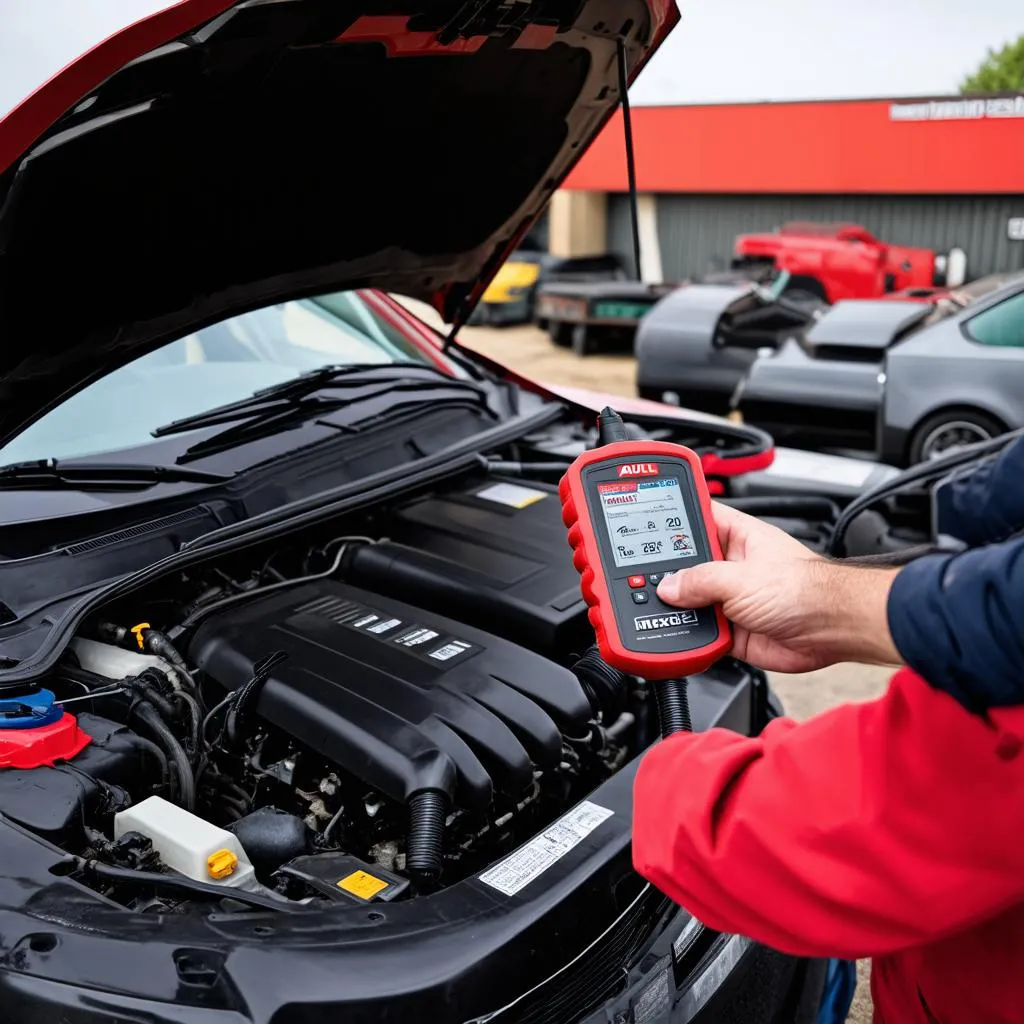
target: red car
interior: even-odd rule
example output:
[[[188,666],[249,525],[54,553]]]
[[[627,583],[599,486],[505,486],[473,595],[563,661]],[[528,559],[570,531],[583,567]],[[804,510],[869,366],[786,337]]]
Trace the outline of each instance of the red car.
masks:
[[[878,240],[863,227],[851,224],[824,224],[792,222],[773,233],[739,235],[736,240],[733,266],[737,269],[755,269],[769,265],[791,275],[787,290],[809,292],[831,303],[846,299],[878,298],[906,289],[945,287],[956,288],[965,282],[966,254],[958,247],[943,255],[930,250],[892,245]]]

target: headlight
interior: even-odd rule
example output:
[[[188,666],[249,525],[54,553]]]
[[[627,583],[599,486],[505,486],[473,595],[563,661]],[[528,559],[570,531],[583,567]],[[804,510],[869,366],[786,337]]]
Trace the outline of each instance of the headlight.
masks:
[[[877,381],[879,385],[885,385],[887,378],[886,372],[882,371],[877,374]]]

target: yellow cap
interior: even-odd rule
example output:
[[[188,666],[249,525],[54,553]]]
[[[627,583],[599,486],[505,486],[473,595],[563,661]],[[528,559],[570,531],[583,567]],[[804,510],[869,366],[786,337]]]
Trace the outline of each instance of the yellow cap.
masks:
[[[143,622],[131,628],[130,632],[135,635],[135,636],[139,649],[144,649],[144,639],[142,634],[144,630],[152,628],[149,622]]]
[[[223,879],[234,873],[238,863],[238,859],[235,853],[227,849],[222,849],[213,853],[208,857],[207,866],[209,875],[214,879]]]

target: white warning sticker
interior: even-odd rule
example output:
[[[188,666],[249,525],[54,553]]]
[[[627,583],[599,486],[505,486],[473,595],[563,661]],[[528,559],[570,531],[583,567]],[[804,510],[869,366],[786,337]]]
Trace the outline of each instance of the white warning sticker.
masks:
[[[436,631],[420,627],[395,638],[394,642],[409,647],[417,646],[437,638],[440,634]]]
[[[519,485],[506,483],[496,483],[476,492],[476,497],[520,510],[548,497],[546,492],[524,487]]]
[[[378,623],[374,625],[369,626],[368,631],[372,633],[379,634],[386,632],[402,624],[400,619],[392,618]]]
[[[441,661],[447,661],[463,653],[469,649],[470,645],[461,641],[452,641],[434,651],[430,652],[429,657]]]
[[[601,824],[613,815],[613,811],[588,801],[584,801],[503,860],[478,876],[482,882],[509,896],[516,894],[568,853]]]

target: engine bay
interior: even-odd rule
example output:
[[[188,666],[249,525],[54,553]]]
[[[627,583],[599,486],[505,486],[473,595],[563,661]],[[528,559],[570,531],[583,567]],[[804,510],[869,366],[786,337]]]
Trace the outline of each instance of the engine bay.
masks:
[[[73,638],[54,676],[30,698],[0,700],[0,814],[70,855],[69,876],[123,907],[142,913],[186,913],[217,905],[301,906],[405,900],[438,891],[489,867],[579,803],[658,737],[657,715],[643,683],[604,664],[597,652],[565,536],[555,487],[551,483],[480,475],[348,519],[290,546],[253,547],[162,582],[104,609]],[[722,685],[736,685],[736,668],[721,667]]]
[[[555,479],[593,439],[582,428],[560,429],[481,460],[479,469],[286,535],[200,560],[107,604],[83,622],[50,678],[16,696],[0,695],[0,816],[63,852],[62,873],[124,909],[159,914],[253,907],[283,909],[418,899],[486,873],[586,801],[659,738],[659,707],[644,681],[609,667],[599,655],[566,538]],[[775,524],[819,552],[842,520],[846,555],[902,550],[908,542],[890,531],[898,507],[851,517],[830,499],[740,492],[721,499]],[[775,714],[764,675],[728,657],[690,681],[690,692],[715,694],[703,724],[725,724],[755,735]]]

